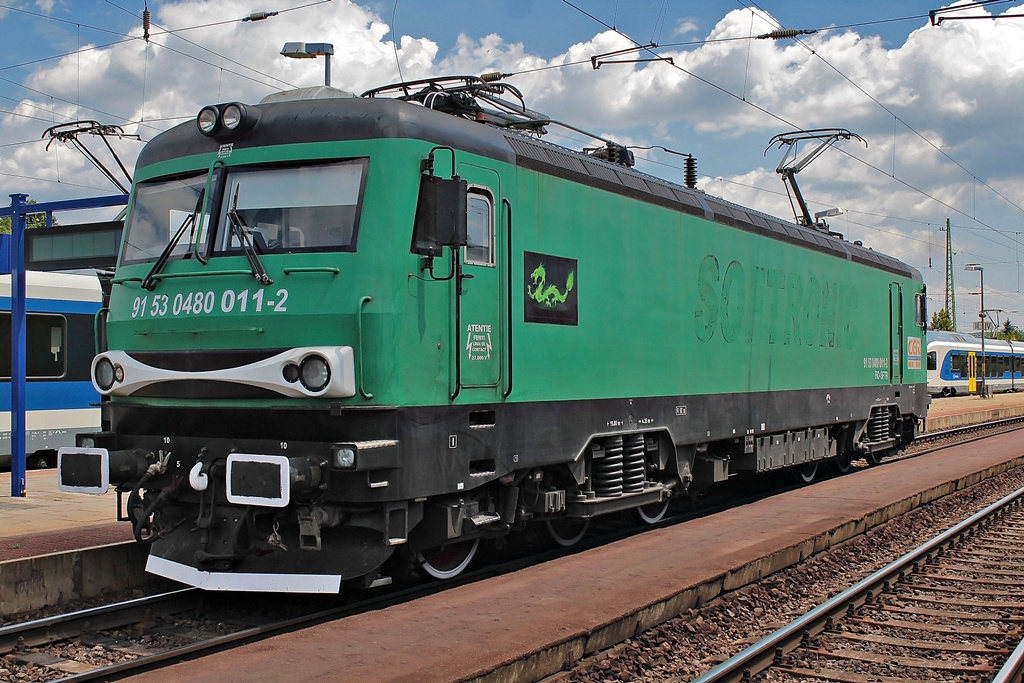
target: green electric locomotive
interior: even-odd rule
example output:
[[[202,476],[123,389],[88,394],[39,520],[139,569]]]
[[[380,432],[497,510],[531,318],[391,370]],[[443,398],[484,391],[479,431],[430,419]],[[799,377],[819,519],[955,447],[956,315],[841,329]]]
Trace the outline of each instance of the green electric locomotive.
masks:
[[[136,539],[150,545],[148,571],[206,589],[329,592],[389,583],[388,560],[411,560],[435,578],[453,577],[467,565],[481,541],[538,523],[560,544],[575,543],[595,516],[629,511],[642,522],[658,521],[672,497],[694,492],[741,472],[762,473],[790,466],[808,482],[824,461],[846,470],[854,458],[878,459],[912,441],[929,402],[922,356],[925,318],[923,281],[912,267],[809,226],[794,225],[633,170],[629,150],[608,141],[579,153],[539,139],[552,122],[524,107],[515,88],[471,76],[399,84],[357,96],[325,87],[279,93],[255,105],[229,103],[204,107],[196,119],[157,136],[139,156],[119,261],[91,377],[103,401],[103,431],[78,435],[76,447],[60,452],[59,477],[64,490],[118,493],[119,514],[132,522]]]

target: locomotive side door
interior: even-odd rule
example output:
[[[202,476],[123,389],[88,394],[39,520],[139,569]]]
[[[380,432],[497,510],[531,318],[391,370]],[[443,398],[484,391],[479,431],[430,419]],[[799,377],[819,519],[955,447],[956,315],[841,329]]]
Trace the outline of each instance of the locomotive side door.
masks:
[[[889,285],[890,301],[890,326],[891,356],[890,383],[895,385],[903,383],[903,313],[901,284],[893,282]]]
[[[494,170],[467,164],[459,164],[459,173],[469,184],[467,207],[468,218],[467,227],[468,245],[461,250],[461,275],[456,285],[457,325],[456,334],[456,384],[454,396],[464,389],[490,389],[496,394],[500,384],[503,354],[504,314],[501,280],[505,260],[501,253],[501,199],[499,177]]]

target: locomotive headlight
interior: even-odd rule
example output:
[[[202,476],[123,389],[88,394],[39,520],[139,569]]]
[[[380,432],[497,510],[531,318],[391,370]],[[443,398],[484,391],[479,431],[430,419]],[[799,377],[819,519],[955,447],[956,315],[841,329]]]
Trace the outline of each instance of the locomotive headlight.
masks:
[[[229,130],[234,130],[242,120],[244,114],[242,105],[233,102],[225,107],[221,115],[221,121],[224,127]]]
[[[319,392],[326,388],[330,381],[331,377],[330,368],[327,361],[322,357],[318,355],[312,355],[304,358],[299,367],[300,379],[303,386],[308,390],[312,392]]]
[[[283,379],[289,383],[294,383],[298,381],[300,373],[299,371],[299,367],[293,363],[289,363],[283,368],[282,373]]]
[[[114,378],[116,382],[120,383],[124,381],[124,368],[119,364],[114,364]]]
[[[94,376],[96,384],[104,391],[109,391],[112,387],[116,378],[115,366],[110,359],[104,356],[98,359],[94,368]]]
[[[352,446],[343,444],[335,444],[332,448],[332,464],[335,468],[344,469],[354,469],[356,461],[356,450]]]
[[[197,117],[197,125],[201,133],[208,136],[212,135],[217,129],[219,122],[219,110],[213,106],[207,106],[202,109]]]

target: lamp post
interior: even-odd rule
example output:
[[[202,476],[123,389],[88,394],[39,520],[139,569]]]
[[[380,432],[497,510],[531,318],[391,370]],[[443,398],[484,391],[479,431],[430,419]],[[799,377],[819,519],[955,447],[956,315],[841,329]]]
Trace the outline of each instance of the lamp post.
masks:
[[[980,309],[979,316],[981,324],[982,375],[982,384],[981,395],[983,398],[987,396],[987,362],[985,348],[985,320],[984,291],[984,268],[979,264],[973,263],[965,264],[965,271],[975,271],[979,272],[980,278]]]
[[[331,57],[334,53],[334,46],[330,43],[316,43],[288,42],[283,47],[280,54],[289,58],[304,59],[310,58],[314,59],[318,56],[325,56],[325,86],[331,86]]]

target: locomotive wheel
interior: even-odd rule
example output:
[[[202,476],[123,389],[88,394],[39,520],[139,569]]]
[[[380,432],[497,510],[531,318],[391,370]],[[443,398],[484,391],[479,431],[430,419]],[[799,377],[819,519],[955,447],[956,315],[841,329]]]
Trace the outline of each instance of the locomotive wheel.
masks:
[[[847,452],[836,457],[833,462],[836,469],[840,474],[847,474],[852,468],[852,458],[851,453]]]
[[[880,451],[867,451],[864,456],[866,461],[869,466],[876,466],[881,463],[882,458],[884,457],[885,453]]]
[[[453,578],[462,572],[469,564],[473,558],[480,543],[480,538],[446,544],[417,555],[417,559],[421,570],[430,577],[443,580]]]
[[[817,475],[819,461],[810,461],[812,462],[804,463],[796,468],[795,473],[801,483],[809,484],[814,481]]]
[[[560,546],[565,547],[570,547],[574,545],[582,539],[588,529],[590,521],[589,519],[583,520],[564,518],[545,519],[545,524],[549,534],[554,541]]]
[[[653,525],[661,521],[667,512],[669,505],[669,499],[666,500],[630,509],[630,514],[637,523]]]
[[[30,455],[27,459],[27,463],[30,468],[35,469],[45,469],[50,467],[49,460],[45,454],[41,453],[37,453]]]

